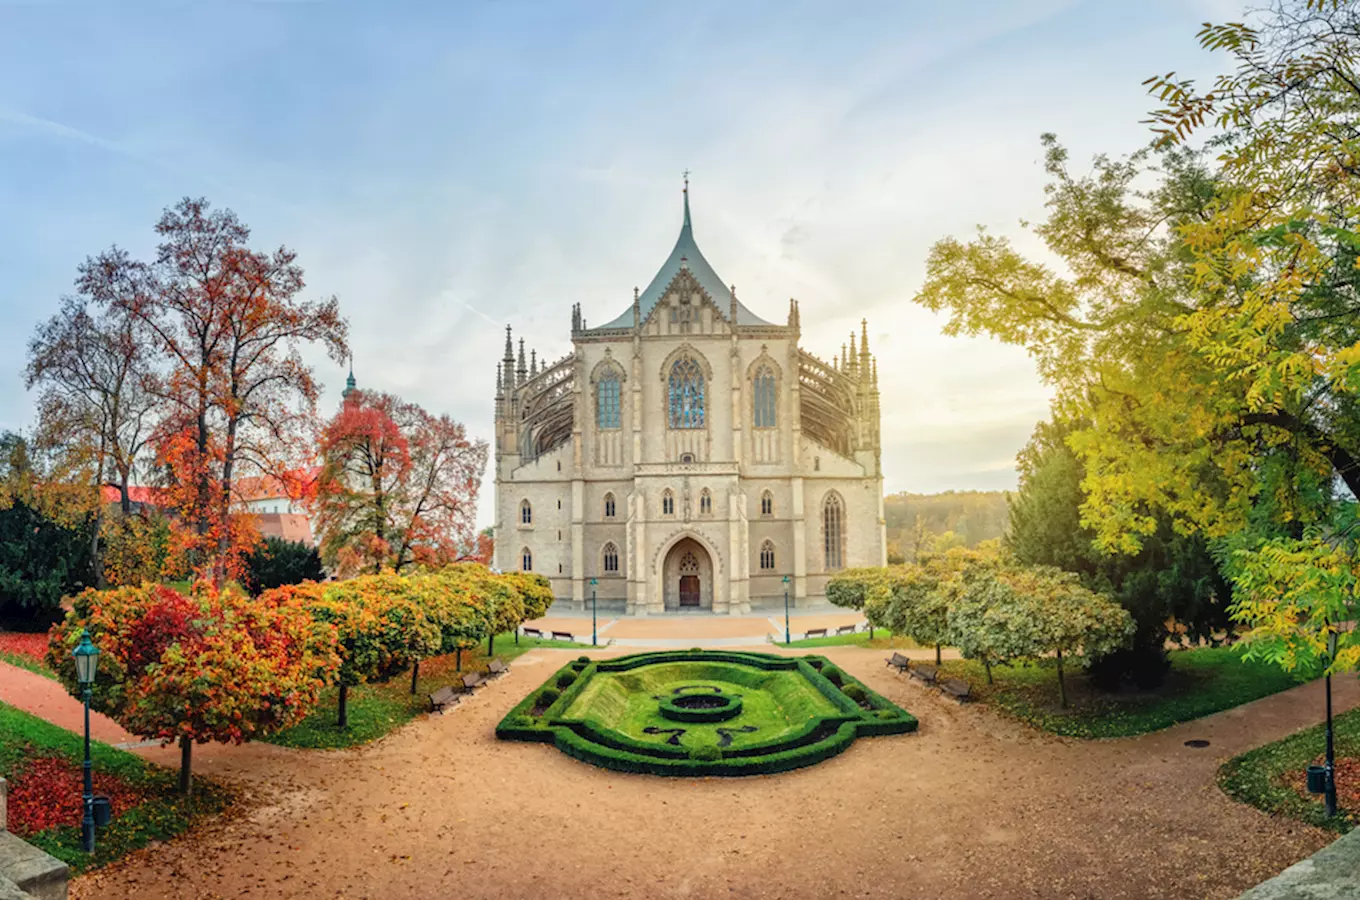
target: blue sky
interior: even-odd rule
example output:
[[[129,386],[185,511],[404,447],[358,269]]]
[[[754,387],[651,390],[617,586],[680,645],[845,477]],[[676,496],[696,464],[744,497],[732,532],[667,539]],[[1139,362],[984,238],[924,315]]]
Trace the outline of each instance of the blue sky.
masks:
[[[1024,352],[980,339],[943,338],[939,319],[911,304],[932,241],[982,224],[1031,246],[1018,221],[1043,215],[1039,133],[1056,131],[1079,163],[1097,152],[1127,152],[1146,142],[1144,77],[1169,70],[1207,77],[1220,63],[1197,48],[1198,25],[1241,15],[1230,0],[894,2],[497,2],[55,3],[0,0],[0,428],[27,427],[33,408],[21,380],[28,337],[70,288],[79,261],[115,243],[149,256],[160,210],[189,194],[235,209],[262,248],[284,243],[298,251],[311,292],[338,295],[351,325],[357,378],[364,387],[395,392],[490,435],[495,366],[507,321],[548,358],[566,353],[572,303],[594,324],[615,317],[667,256],[680,223],[680,171],[689,168],[696,237],[709,260],[755,312],[780,321],[791,296],[801,300],[805,348],[828,357],[863,316],[880,359],[888,490],[1013,488],[1013,455],[1047,411],[1047,395]],[[316,353],[331,409],[345,375]]]

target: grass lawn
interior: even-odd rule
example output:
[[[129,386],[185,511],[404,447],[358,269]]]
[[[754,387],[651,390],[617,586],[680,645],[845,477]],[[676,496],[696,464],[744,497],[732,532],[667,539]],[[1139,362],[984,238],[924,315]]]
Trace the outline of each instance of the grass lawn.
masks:
[[[320,702],[312,714],[291,728],[265,739],[269,742],[284,746],[309,749],[334,749],[356,746],[378,739],[429,710],[428,696],[440,688],[457,683],[462,674],[487,670],[486,642],[482,642],[477,648],[463,652],[461,672],[454,654],[422,660],[416,693],[412,694],[409,670],[385,683],[360,685],[349,690],[347,699],[349,726],[343,732],[337,725],[337,690],[333,688],[323,692]],[[587,644],[521,636],[516,644],[513,633],[496,636],[494,643],[495,657],[507,662],[528,651],[539,647],[562,649],[593,649]]]
[[[1345,833],[1360,822],[1360,708],[1336,717],[1334,723],[1338,794],[1338,816],[1325,817],[1322,797],[1306,794],[1304,771],[1309,764],[1322,764],[1325,746],[1324,725],[1320,724],[1237,756],[1219,768],[1218,783],[1229,796],[1270,813],[1287,816],[1309,824]]]
[[[941,667],[942,674],[968,679],[977,698],[1042,730],[1061,735],[1086,738],[1114,738],[1150,732],[1215,713],[1295,686],[1299,681],[1274,666],[1262,662],[1242,660],[1234,648],[1198,648],[1171,652],[1172,668],[1161,688],[1150,691],[1126,690],[1112,694],[1096,691],[1082,673],[1065,672],[1070,708],[1060,709],[1055,663],[1048,659],[1035,664],[993,668],[994,685],[987,685],[982,663],[968,660],[946,660]]]
[[[860,632],[852,634],[804,639],[791,641],[787,646],[794,648],[810,648],[840,646],[857,646],[878,649],[920,649],[920,645],[905,637],[893,637],[888,629],[875,629],[872,636],[867,632]],[[782,640],[774,640],[773,643],[779,646],[786,646]]]
[[[164,840],[184,831],[200,816],[221,811],[229,800],[224,790],[203,779],[195,779],[194,797],[186,801],[175,792],[177,772],[151,765],[135,755],[92,741],[95,792],[111,796],[115,815],[110,825],[98,831],[95,854],[89,856],[80,847],[82,737],[0,702],[0,773],[9,780],[9,828],[31,843],[68,863],[75,872],[114,860],[154,840]]]

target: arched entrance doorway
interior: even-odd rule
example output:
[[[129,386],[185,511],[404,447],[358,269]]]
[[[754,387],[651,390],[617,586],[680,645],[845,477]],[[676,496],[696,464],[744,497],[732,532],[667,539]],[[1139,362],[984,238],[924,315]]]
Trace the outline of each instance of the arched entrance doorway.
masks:
[[[663,567],[664,608],[668,611],[678,611],[712,609],[714,585],[712,559],[702,543],[687,537],[677,542],[667,553]]]

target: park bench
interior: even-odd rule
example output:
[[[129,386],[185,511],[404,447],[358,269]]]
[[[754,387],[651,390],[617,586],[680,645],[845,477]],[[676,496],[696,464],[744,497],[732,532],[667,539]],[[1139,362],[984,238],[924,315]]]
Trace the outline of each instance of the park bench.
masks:
[[[571,633],[553,630],[551,634],[552,639],[557,640],[574,641],[574,637]]]
[[[851,624],[849,625],[841,626],[836,629],[835,634],[837,636],[855,633],[857,625]]]
[[[487,680],[485,676],[480,673],[468,673],[462,677],[462,682],[465,692],[472,692],[478,687],[483,686]]]
[[[542,638],[543,634],[540,629],[528,627],[527,626],[522,628],[522,633],[526,636],[532,636],[536,638]]]
[[[827,628],[818,628],[816,629],[810,629],[805,632],[805,638],[822,637],[827,637]]]
[[[939,687],[943,692],[952,696],[960,702],[971,699],[971,686],[966,680],[950,678],[939,683]]]
[[[499,659],[494,659],[489,662],[488,667],[489,675],[496,676],[505,674],[510,671],[510,667]]]
[[[432,710],[436,712],[443,712],[448,708],[455,705],[460,701],[457,693],[452,686],[446,686],[430,694],[429,699]]]
[[[919,665],[909,670],[911,676],[920,680],[927,684],[934,684],[938,676],[938,672],[934,667],[926,665]]]
[[[891,657],[885,659],[885,664],[895,669],[900,673],[908,671],[909,667],[909,659],[900,653],[894,652]]]

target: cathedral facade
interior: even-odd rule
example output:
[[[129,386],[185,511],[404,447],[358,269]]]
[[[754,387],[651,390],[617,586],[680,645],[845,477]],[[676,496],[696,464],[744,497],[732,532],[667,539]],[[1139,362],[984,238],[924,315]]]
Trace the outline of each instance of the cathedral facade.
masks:
[[[551,579],[558,598],[582,609],[596,591],[599,602],[634,615],[691,610],[733,615],[783,604],[785,589],[796,606],[823,596],[828,576],[841,568],[887,562],[880,455],[880,411],[876,364],[868,348],[867,326],[829,363],[801,349],[799,306],[792,300],[784,324],[767,321],[745,307],[703,256],[694,240],[686,184],[682,230],[674,248],[656,276],[619,317],[601,326],[588,328],[578,303],[572,310],[572,353],[543,365],[508,333],[496,391],[495,562],[500,569],[537,571]]]

